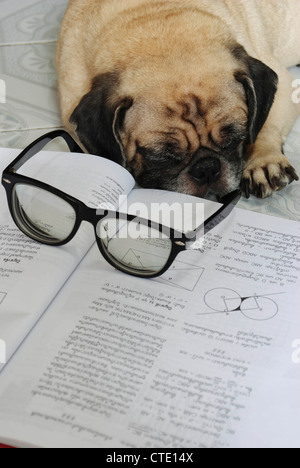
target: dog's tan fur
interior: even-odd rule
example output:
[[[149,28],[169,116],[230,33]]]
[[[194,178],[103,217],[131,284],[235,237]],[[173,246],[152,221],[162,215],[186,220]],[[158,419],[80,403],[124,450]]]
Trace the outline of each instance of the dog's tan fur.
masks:
[[[298,178],[281,150],[283,142],[300,111],[300,105],[292,102],[293,80],[286,68],[300,63],[300,0],[290,0],[183,0],[71,0],[62,25],[57,54],[61,108],[64,125],[72,132],[77,121],[74,115],[84,96],[103,88],[104,76],[116,83],[106,90],[105,103],[114,109],[112,123],[114,136],[122,154],[122,163],[143,183],[143,174],[150,171],[153,163],[160,165],[160,159],[149,161],[144,148],[153,148],[158,153],[166,139],[172,148],[176,147],[176,156],[171,165],[178,167],[176,171],[167,167],[168,161],[162,160],[161,170],[172,182],[160,183],[159,186],[203,196],[210,190],[221,195],[235,188],[242,175],[244,193],[265,197]],[[274,103],[254,141],[248,141],[246,150],[247,160],[243,166],[237,166],[237,176],[233,175],[226,162],[222,161],[222,177],[210,187],[198,185],[188,173],[195,156],[202,149],[219,153],[234,143],[224,129],[233,128],[237,146],[243,144],[237,140],[249,124],[249,103],[244,91],[249,72],[246,55],[259,60],[276,72],[279,81]],[[115,129],[122,111],[122,125]],[[145,181],[145,185],[151,184],[151,177]]]

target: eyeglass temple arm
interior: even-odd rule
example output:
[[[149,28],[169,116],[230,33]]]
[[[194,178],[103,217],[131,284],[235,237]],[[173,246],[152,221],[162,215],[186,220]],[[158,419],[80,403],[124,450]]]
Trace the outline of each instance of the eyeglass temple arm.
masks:
[[[67,144],[71,152],[83,153],[83,151],[80,147],[71,136],[66,131],[62,130],[56,130],[46,134],[39,138],[22,151],[20,155],[10,164],[6,171],[11,171],[15,172],[32,157],[44,148],[49,142],[58,137],[63,138]]]
[[[228,217],[231,213],[241,198],[241,191],[237,190],[222,198],[221,202],[225,204],[219,210],[206,220],[204,224],[204,235],[211,231],[215,227]]]
[[[194,236],[188,236],[189,240],[188,242],[187,249],[190,249],[193,244],[201,237],[207,234],[214,228],[228,217],[231,213],[239,201],[241,197],[241,190],[237,190],[224,197],[220,200],[224,205],[220,208],[212,215],[201,225],[194,231]]]

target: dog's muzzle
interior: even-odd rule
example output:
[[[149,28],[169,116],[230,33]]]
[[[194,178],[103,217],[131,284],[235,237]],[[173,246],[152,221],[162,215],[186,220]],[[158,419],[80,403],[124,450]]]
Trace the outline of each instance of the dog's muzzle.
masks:
[[[221,173],[221,168],[222,168],[220,160],[214,157],[208,156],[210,157],[205,157],[198,160],[195,165],[191,168],[189,172],[192,177],[201,185],[211,184],[215,182],[220,179]]]

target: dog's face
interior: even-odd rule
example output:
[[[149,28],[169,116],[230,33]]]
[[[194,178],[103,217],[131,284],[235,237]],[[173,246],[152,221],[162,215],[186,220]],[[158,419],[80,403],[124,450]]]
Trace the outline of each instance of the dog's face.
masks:
[[[74,111],[70,120],[75,126],[78,137],[89,152],[107,157],[123,165],[133,174],[138,184],[144,187],[172,190],[203,197],[211,193],[222,196],[238,188],[245,162],[246,147],[253,143],[266,120],[276,93],[277,75],[263,63],[248,56],[244,49],[236,44],[222,47],[206,50],[201,59],[193,53],[189,60],[189,67],[178,63],[172,68],[171,61],[153,59],[137,64],[120,67],[94,77],[90,92],[84,96]]]

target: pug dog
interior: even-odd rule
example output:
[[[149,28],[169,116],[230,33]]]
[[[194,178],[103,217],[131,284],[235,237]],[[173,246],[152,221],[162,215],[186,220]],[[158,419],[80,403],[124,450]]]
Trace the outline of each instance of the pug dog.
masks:
[[[240,187],[247,199],[251,194],[264,199],[299,178],[283,152],[283,142],[300,112],[300,103],[293,102],[293,79],[286,68],[300,63],[300,0],[290,0],[174,0],[70,0],[62,24],[57,53],[57,64],[62,117],[65,127],[76,135],[88,152],[106,157],[122,165],[131,172],[140,186],[176,191],[202,197],[212,194],[221,197]]]

